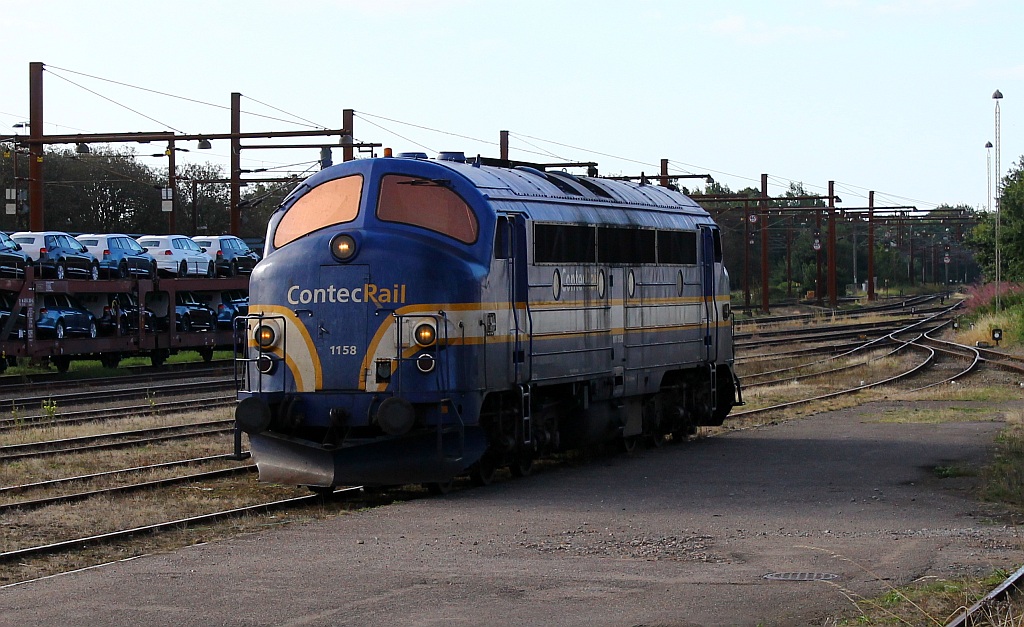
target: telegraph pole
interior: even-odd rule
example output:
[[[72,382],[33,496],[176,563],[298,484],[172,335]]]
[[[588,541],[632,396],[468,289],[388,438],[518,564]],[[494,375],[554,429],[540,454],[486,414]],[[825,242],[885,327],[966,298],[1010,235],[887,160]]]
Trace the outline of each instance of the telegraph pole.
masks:
[[[43,164],[44,144],[42,143],[43,133],[43,62],[30,62],[29,106],[30,110],[29,147],[29,185],[28,183],[30,211],[29,229],[33,231],[44,231],[43,174]]]

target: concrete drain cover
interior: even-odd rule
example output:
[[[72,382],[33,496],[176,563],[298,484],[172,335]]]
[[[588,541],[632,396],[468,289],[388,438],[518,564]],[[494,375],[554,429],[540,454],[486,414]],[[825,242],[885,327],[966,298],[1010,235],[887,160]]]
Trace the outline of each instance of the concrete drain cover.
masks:
[[[797,572],[790,572],[786,573],[771,573],[763,576],[764,579],[786,581],[823,581],[837,579],[839,575],[831,573]]]

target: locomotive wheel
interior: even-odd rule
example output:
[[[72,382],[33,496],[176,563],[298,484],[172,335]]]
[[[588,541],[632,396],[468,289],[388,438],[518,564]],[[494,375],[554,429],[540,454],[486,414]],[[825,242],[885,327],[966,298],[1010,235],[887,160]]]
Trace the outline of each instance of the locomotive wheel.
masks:
[[[51,361],[56,368],[59,373],[66,373],[68,372],[71,360],[70,357],[62,355],[51,356]]]
[[[509,469],[513,477],[520,478],[528,476],[531,474],[533,466],[533,457],[528,454],[520,454],[515,457],[509,465]]]
[[[629,455],[631,455],[635,453],[642,438],[642,436],[626,436],[621,441],[623,451]]]
[[[651,448],[660,448],[665,442],[665,434],[660,432],[654,434],[649,436],[647,440]]]
[[[450,479],[443,482],[431,482],[422,485],[428,490],[431,495],[440,496],[448,494],[451,490],[454,484],[454,479]]]
[[[672,431],[670,443],[674,444],[678,444],[688,441],[689,436],[697,434],[698,429],[696,426],[687,424],[685,427]]]
[[[486,486],[492,484],[497,468],[494,458],[489,453],[485,453],[479,461],[470,468],[470,477],[471,481],[474,486]]]

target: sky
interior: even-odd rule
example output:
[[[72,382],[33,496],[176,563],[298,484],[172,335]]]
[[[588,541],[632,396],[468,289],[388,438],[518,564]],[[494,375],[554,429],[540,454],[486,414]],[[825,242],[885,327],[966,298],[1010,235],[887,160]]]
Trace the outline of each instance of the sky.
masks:
[[[242,132],[341,129],[343,109],[355,109],[354,138],[404,151],[458,150],[497,158],[500,130],[511,133],[511,159],[536,162],[597,161],[601,174],[651,175],[666,157],[674,174],[709,174],[733,190],[760,186],[761,173],[769,174],[769,194],[782,195],[793,181],[814,194],[825,194],[831,179],[845,207],[865,207],[869,189],[876,192],[875,206],[988,205],[988,171],[996,172],[996,143],[994,90],[1000,90],[999,171],[1008,172],[1024,154],[1024,4],[1018,0],[842,0],[697,2],[688,0],[309,0],[287,3],[258,0],[177,0],[171,4],[141,0],[0,0],[0,28],[4,34],[0,81],[0,135],[19,131],[11,126],[28,120],[29,62],[44,62],[44,132],[48,134],[171,131],[189,134],[229,132],[231,92],[242,93]],[[318,150],[264,150],[242,149],[243,169],[312,173],[317,168]],[[177,153],[177,161],[228,164],[228,141],[220,140],[209,150]],[[131,144],[146,164],[165,168],[161,147]]]

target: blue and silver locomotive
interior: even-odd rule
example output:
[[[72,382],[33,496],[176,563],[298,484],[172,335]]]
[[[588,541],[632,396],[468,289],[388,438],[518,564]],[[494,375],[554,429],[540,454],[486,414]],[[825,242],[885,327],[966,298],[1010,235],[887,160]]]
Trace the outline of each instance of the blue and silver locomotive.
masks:
[[[684,439],[702,425],[721,425],[740,393],[734,363],[728,280],[718,227],[704,210],[686,196],[668,188],[524,167],[498,167],[475,161],[385,157],[347,162],[323,170],[296,187],[269,221],[265,256],[251,275],[249,314],[240,320],[247,339],[235,362],[239,387],[236,426],[247,434],[261,480],[307,486],[426,484],[440,490],[461,474],[487,484],[496,468],[508,466],[515,475],[528,473],[535,458],[551,452],[620,438],[627,447],[643,439]]]

